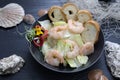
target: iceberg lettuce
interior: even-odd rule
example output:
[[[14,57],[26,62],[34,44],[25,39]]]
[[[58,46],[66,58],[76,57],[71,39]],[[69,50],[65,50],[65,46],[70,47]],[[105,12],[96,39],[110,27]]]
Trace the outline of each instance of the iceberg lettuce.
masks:
[[[80,34],[75,34],[71,35],[70,39],[74,41],[81,47],[84,43],[83,42]]]
[[[52,25],[49,20],[45,20],[43,21],[38,21],[39,24],[47,30],[51,29]]]
[[[62,21],[58,21],[56,22],[52,22],[53,24],[53,26],[62,26],[68,24],[66,22]]]

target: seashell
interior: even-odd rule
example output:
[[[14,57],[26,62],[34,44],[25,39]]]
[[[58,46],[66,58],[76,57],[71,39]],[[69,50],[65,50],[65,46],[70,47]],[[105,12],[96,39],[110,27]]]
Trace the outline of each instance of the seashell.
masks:
[[[0,26],[6,28],[12,27],[17,25],[18,24],[22,21],[25,14],[25,12],[23,8],[23,7],[18,4],[14,3],[11,3],[2,8],[0,8]]]
[[[19,71],[20,71],[20,70],[23,66],[25,62],[23,58],[20,56],[16,56],[18,55],[14,54],[8,57],[6,57],[2,59],[0,59],[0,75],[11,74],[15,73]]]
[[[117,43],[109,41],[106,41],[105,44],[105,53],[107,64],[110,69],[111,72],[114,77],[120,78],[120,45]]]

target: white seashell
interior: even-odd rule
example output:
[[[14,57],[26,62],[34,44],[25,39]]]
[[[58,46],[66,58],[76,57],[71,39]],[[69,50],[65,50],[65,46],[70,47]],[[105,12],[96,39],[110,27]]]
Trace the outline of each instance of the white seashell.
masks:
[[[23,66],[25,62],[23,58],[14,54],[10,56],[2,59],[0,61],[0,75],[10,74],[18,72]]]
[[[23,8],[23,7],[18,4],[14,3],[11,3],[2,8],[0,8],[0,26],[6,28],[12,27],[17,25],[18,24],[23,20],[25,13],[24,9]]]
[[[120,78],[120,45],[117,43],[112,42],[108,41],[106,41],[105,44],[105,49],[106,53],[105,51],[106,56],[105,54],[106,58],[107,64],[110,69],[113,76],[119,78]]]

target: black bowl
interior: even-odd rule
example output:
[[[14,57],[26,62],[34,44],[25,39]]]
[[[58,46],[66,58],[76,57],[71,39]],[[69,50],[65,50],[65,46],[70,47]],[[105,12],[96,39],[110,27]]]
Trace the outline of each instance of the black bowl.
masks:
[[[72,73],[82,71],[90,67],[98,61],[98,60],[101,56],[103,52],[104,44],[104,38],[102,30],[100,30],[99,38],[97,42],[95,44],[95,49],[93,54],[89,56],[88,55],[89,59],[88,62],[86,62],[88,63],[83,66],[77,68],[63,67],[64,66],[60,67],[62,66],[58,67],[55,67],[48,64],[44,61],[44,57],[38,48],[32,44],[30,46],[30,48],[29,48],[32,55],[37,62],[46,68],[51,70],[54,71],[64,73]],[[42,21],[50,18],[48,16],[47,14],[38,19],[40,21]],[[35,26],[36,24],[40,24],[36,21],[33,26]]]

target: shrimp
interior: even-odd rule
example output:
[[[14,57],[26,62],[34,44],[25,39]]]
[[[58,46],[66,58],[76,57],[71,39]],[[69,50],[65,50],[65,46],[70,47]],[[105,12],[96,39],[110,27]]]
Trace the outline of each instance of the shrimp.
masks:
[[[53,28],[49,31],[49,36],[55,39],[61,39],[65,36],[63,36],[65,32],[65,31],[67,28],[66,24],[65,26],[57,26]]]
[[[68,29],[72,32],[77,34],[82,33],[84,29],[83,24],[77,21],[74,21],[70,19],[69,21],[68,19]]]
[[[56,50],[49,50],[51,51],[47,51],[49,52],[45,54],[45,61],[49,64],[53,66],[59,66],[60,63],[64,63],[64,59],[62,55]]]
[[[70,44],[70,51],[67,52],[66,55],[67,58],[74,58],[79,55],[79,47],[74,41],[70,40],[66,40],[65,42],[69,44]]]
[[[82,46],[80,50],[80,54],[87,55],[89,55],[94,52],[94,44],[92,42],[88,42],[86,43]]]

